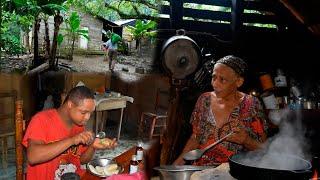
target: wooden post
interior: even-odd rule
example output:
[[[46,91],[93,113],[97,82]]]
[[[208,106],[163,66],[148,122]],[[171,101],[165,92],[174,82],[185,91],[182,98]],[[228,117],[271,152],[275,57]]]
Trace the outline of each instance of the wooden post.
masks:
[[[183,26],[182,21],[183,23],[183,0],[171,0],[170,3],[170,25],[172,29],[181,29]]]
[[[232,18],[231,26],[232,30],[232,35],[233,43],[237,48],[239,37],[239,33],[241,32],[242,20],[243,6],[243,0],[232,0],[232,10],[231,14]]]
[[[17,100],[15,103],[16,112],[15,115],[15,122],[16,130],[15,128],[16,134],[15,132],[16,158],[16,180],[23,180],[23,148],[22,144],[23,130],[23,112],[22,114],[23,101],[21,100]]]
[[[175,157],[173,153],[175,152],[176,145],[180,132],[183,121],[183,114],[181,114],[180,94],[181,92],[182,84],[177,85],[172,83],[170,93],[170,103],[168,112],[167,127],[163,136],[163,143],[160,158],[160,164],[162,165],[171,164]]]

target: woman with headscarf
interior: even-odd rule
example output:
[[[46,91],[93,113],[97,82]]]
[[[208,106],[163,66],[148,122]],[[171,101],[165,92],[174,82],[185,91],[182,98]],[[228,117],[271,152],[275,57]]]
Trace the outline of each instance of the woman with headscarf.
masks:
[[[247,64],[241,59],[234,56],[230,55],[222,58],[217,61],[213,69],[212,80],[211,84],[215,91],[203,93],[198,99],[193,111],[191,119],[192,128],[193,132],[186,144],[181,155],[177,158],[173,164],[177,165],[181,165],[185,164],[183,154],[197,148],[202,149],[220,139],[229,133],[235,132],[221,143],[205,152],[198,160],[194,161],[193,165],[214,165],[218,163],[228,162],[228,157],[241,151],[256,150],[266,139],[266,130],[267,126],[262,106],[257,98],[239,91],[238,88],[242,86],[247,68]]]

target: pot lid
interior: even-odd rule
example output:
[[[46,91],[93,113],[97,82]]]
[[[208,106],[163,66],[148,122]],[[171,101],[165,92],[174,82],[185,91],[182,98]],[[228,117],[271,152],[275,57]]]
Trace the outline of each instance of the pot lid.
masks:
[[[166,71],[175,79],[184,79],[189,75],[193,74],[197,69],[200,63],[201,53],[200,54],[200,49],[196,43],[190,38],[186,36],[182,35],[178,35],[172,37],[167,40],[162,49],[162,63]]]

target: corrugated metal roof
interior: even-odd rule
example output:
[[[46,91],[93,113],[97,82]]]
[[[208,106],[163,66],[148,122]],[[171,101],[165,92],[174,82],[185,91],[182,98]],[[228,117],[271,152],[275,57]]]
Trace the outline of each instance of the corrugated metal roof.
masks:
[[[137,19],[122,19],[120,20],[119,20],[112,22],[120,26],[127,25],[134,25],[136,20]]]

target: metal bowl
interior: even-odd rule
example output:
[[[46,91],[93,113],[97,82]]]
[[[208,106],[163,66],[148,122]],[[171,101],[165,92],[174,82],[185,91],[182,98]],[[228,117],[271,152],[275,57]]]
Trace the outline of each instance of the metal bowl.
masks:
[[[118,170],[119,170],[118,174],[123,172],[124,170],[124,168],[113,160],[111,159],[106,158],[103,158],[99,159],[94,159],[92,160],[88,163],[87,163],[86,167],[89,172],[94,175],[100,177],[104,178],[109,177],[109,176],[98,174],[94,172],[93,173],[89,167],[89,165],[91,165],[95,167],[97,166],[106,167],[108,165],[113,164],[117,164],[118,166]]]
[[[209,168],[213,168],[217,166],[202,166],[184,165],[179,166],[173,165],[165,165],[163,166],[155,167],[154,169],[159,171],[160,173],[160,179],[163,180],[189,180],[192,174],[197,171],[201,171]]]

